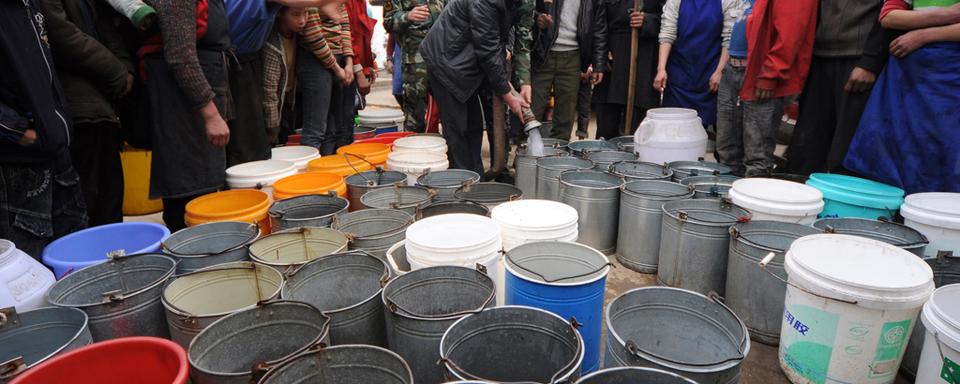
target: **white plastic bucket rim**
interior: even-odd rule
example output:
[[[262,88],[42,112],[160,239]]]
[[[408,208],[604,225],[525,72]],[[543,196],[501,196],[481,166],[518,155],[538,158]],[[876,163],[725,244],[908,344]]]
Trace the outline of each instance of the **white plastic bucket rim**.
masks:
[[[802,184],[785,180],[762,178],[747,178],[734,181],[728,194],[734,203],[751,211],[779,215],[804,217],[817,215],[822,211],[825,205],[822,192],[815,188]]]
[[[446,163],[448,160],[446,154],[426,151],[406,151],[402,152],[391,152],[388,156],[388,163],[399,167],[412,168],[428,166],[440,163]]]
[[[235,188],[249,188],[272,185],[276,181],[284,177],[295,174],[297,171],[296,165],[292,162],[283,160],[262,160],[235,165],[226,170],[227,175],[226,180],[229,186]]]
[[[307,169],[309,161],[320,157],[319,151],[315,148],[308,146],[296,145],[298,146],[293,146],[275,147],[271,149],[271,160],[280,160],[293,162],[298,170],[302,170]]]
[[[404,114],[402,110],[390,108],[391,109],[378,109],[362,110],[358,112],[358,117],[360,125],[369,124],[398,123],[404,122]]]
[[[407,260],[411,267],[410,270],[415,270],[428,267],[439,266],[457,266],[473,268],[478,264],[486,266],[488,270],[487,274],[492,274],[492,267],[501,262],[502,252],[498,251],[490,252],[481,255],[477,258],[460,258],[440,259],[436,258],[428,259],[424,259],[412,257],[408,248],[407,253]]]
[[[500,204],[491,211],[491,218],[499,223],[505,231],[510,230],[537,232],[551,231],[568,228],[572,225],[576,226],[579,219],[578,211],[570,206],[556,201],[531,199],[529,200],[519,200]]]
[[[502,242],[499,238],[477,247],[451,249],[433,249],[420,247],[414,243],[407,241],[405,243],[405,249],[408,262],[416,261],[422,264],[433,265],[446,265],[450,263],[464,263],[468,266],[478,260],[484,260],[493,255],[499,254],[502,248]]]
[[[425,248],[449,249],[470,248],[487,244],[501,236],[501,229],[497,222],[484,216],[469,214],[445,214],[425,218],[410,225],[406,231],[406,241]]]
[[[908,195],[905,199],[904,203],[900,208],[900,212],[903,217],[908,220],[927,225],[955,230],[960,230],[960,193],[938,192],[932,192],[928,193],[919,193]]]
[[[510,252],[522,247],[533,247],[540,243],[544,243],[545,241],[538,241],[536,242],[529,242],[518,246],[505,253],[504,267],[507,272],[516,277],[531,283],[542,285],[560,287],[584,286],[606,278],[610,269],[610,262],[608,257],[602,253],[591,247],[577,243],[564,241],[546,241],[547,242],[561,243],[572,248],[579,248],[584,251],[589,252],[602,260],[605,266],[590,275],[595,275],[587,279],[576,280],[569,282],[558,281],[552,282],[548,282],[530,275],[531,273],[520,268],[510,259]]]
[[[681,108],[664,107],[660,108],[653,108],[648,110],[646,115],[649,117],[662,120],[683,120],[697,118],[698,114],[696,110],[687,108]]]
[[[429,151],[447,147],[446,141],[442,136],[422,135],[415,135],[398,139],[394,141],[393,148],[393,152],[406,151]]]
[[[921,320],[927,329],[927,331],[936,335],[939,341],[954,350],[960,352],[960,305],[956,305],[960,300],[960,284],[951,284],[939,288],[932,294],[930,298],[924,306],[921,315]]]
[[[786,254],[785,268],[789,277],[788,284],[811,294],[869,308],[884,309],[906,309],[919,307],[927,300],[934,289],[933,272],[929,265],[916,255],[895,246],[875,240],[850,235],[830,234],[817,234],[803,237],[793,242]]]

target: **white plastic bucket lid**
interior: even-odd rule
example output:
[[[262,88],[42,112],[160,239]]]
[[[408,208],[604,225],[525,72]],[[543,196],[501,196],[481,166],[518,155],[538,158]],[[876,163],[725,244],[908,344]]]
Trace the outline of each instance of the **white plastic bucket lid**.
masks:
[[[922,193],[912,194],[906,197],[904,203],[900,208],[901,215],[906,219],[920,223],[937,227],[952,229],[956,230],[960,229],[960,193],[936,192]]]
[[[257,185],[268,186],[280,178],[297,173],[297,168],[293,162],[281,160],[264,160],[244,163],[233,166],[226,170],[228,184],[234,187],[252,187]]]
[[[804,217],[819,214],[824,208],[823,194],[818,189],[799,183],[779,179],[761,178],[747,178],[734,181],[728,194],[734,203],[749,210],[779,215],[796,216]]]
[[[523,230],[546,231],[567,228],[578,223],[578,212],[567,204],[546,200],[518,200],[501,204],[494,208],[491,213],[491,218],[499,223],[505,228],[509,227]]]
[[[793,242],[786,255],[785,267],[790,283],[810,293],[842,301],[855,302],[861,306],[880,309],[905,309],[918,307],[924,303],[934,289],[933,274],[929,265],[916,255],[895,246],[878,241],[856,236],[833,234],[819,234],[803,237]]]
[[[394,151],[405,150],[435,150],[446,147],[446,141],[442,136],[424,135],[415,135],[412,136],[401,138],[394,141],[393,148]]]
[[[406,241],[408,246],[412,243],[417,246],[441,249],[458,249],[475,247],[485,245],[500,238],[501,232],[499,224],[488,217],[471,214],[445,214],[430,217],[420,220],[410,225],[406,231]]]
[[[281,160],[293,162],[300,169],[306,168],[308,162],[316,158],[320,157],[319,151],[315,148],[308,146],[286,146],[282,147],[275,147],[271,149],[271,160]]]
[[[931,296],[929,301],[924,305],[921,318],[928,332],[935,332],[940,342],[959,352],[960,350],[960,284],[952,284],[938,288]]]

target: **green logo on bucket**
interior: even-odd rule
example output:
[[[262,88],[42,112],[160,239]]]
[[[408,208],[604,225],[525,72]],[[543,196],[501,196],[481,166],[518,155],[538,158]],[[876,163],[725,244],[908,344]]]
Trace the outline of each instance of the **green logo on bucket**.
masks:
[[[957,379],[960,378],[960,365],[946,357],[943,358],[944,361],[940,376],[945,382],[952,384],[960,384],[960,380]]]
[[[899,362],[907,340],[912,320],[908,319],[902,321],[885,323],[882,328],[874,360],[871,366],[870,377],[883,377],[895,374],[899,366]]]
[[[839,315],[822,311],[812,307],[800,305],[793,305],[786,308],[784,312],[784,328],[782,338],[783,362],[799,375],[814,383],[821,384],[825,383],[831,359],[839,321]]]

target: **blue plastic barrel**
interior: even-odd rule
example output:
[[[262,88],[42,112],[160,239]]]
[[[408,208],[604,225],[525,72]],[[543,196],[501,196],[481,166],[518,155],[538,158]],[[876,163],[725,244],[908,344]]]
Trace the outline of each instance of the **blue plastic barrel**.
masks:
[[[816,188],[823,193],[825,206],[817,218],[836,218],[851,217],[875,220],[883,218],[892,220],[904,200],[904,190],[896,187],[866,179],[836,174],[817,173],[811,174],[806,184]]]
[[[605,283],[609,268],[609,260],[604,254],[588,246],[571,242],[550,241],[529,242],[514,248],[506,253],[505,304],[528,306],[546,310],[568,320],[575,317],[585,347],[581,373],[586,374],[600,368],[601,337]]]
[[[170,235],[170,231],[161,224],[141,222],[131,222],[129,223],[117,223],[88,228],[63,237],[49,244],[43,251],[42,262],[53,269],[56,278],[60,279],[68,274],[91,265],[107,261],[107,255],[112,253],[129,255],[143,253],[151,253],[160,252],[160,243]]]
[[[395,124],[391,124],[389,125],[381,126],[377,126],[374,132],[378,135],[385,133],[396,132],[398,132],[399,128],[399,126]]]

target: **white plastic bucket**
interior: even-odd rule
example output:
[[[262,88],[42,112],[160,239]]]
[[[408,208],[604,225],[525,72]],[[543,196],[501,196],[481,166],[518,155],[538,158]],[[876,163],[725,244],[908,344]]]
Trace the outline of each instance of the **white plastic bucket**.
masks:
[[[960,284],[952,284],[937,289],[923,308],[920,318],[926,328],[923,347],[916,377],[916,384],[927,384],[956,383],[960,378],[960,326]]]
[[[13,242],[0,238],[0,308],[14,307],[19,313],[47,306],[46,294],[56,281],[53,273],[34,258],[18,249]]]
[[[768,220],[809,225],[813,223],[824,207],[823,194],[818,189],[799,183],[784,180],[765,178],[748,178],[734,181],[728,195],[734,204],[745,208],[751,212],[753,220]]]
[[[386,124],[390,123],[399,124],[404,122],[404,114],[402,110],[390,108],[391,109],[370,109],[358,111],[358,119],[360,125],[365,125]]]
[[[398,139],[393,143],[392,152],[406,152],[410,151],[415,152],[432,152],[445,155],[446,157],[447,149],[446,141],[442,136],[436,135],[414,135]]]
[[[226,181],[229,188],[234,189],[259,189],[272,196],[272,184],[282,178],[293,175],[297,173],[297,168],[293,162],[282,160],[263,160],[239,164],[226,169]]]
[[[509,251],[517,246],[534,241],[545,241],[554,240],[574,242],[578,239],[578,212],[567,204],[546,200],[519,200],[501,204],[492,210],[490,217],[501,225],[504,252]]]
[[[432,266],[460,266],[473,268],[478,264],[485,266],[488,274],[498,286],[498,303],[503,303],[504,269],[501,252],[502,248],[501,229],[499,224],[494,220],[484,216],[469,214],[446,214],[426,218],[416,222],[406,229],[405,250],[411,271]]]
[[[779,350],[780,366],[792,383],[822,383],[826,382],[870,384],[893,383],[919,311],[934,289],[933,274],[928,264],[914,254],[883,242],[849,235],[822,234],[803,237],[794,241],[786,255],[785,264],[788,280]]]
[[[701,121],[695,110],[682,108],[655,108],[648,111],[645,118],[641,123],[634,136],[635,148],[639,161],[661,164],[677,161],[695,161],[704,156],[706,150],[708,138]]]
[[[449,164],[445,151],[442,153],[427,151],[423,151],[407,150],[409,151],[392,152],[388,155],[387,162],[387,167],[392,171],[404,172],[407,176],[407,184],[411,186],[415,185],[418,177],[430,171],[448,170]]]
[[[925,251],[925,256],[929,257],[936,256],[939,251],[951,251],[956,255],[960,255],[960,193],[918,193],[907,196],[899,211],[904,218],[905,225],[914,228],[926,236],[930,242]]]
[[[308,146],[285,146],[283,147],[275,147],[271,149],[271,160],[277,160],[290,161],[294,164],[298,172],[302,172],[307,170],[309,161],[320,157],[319,151],[315,148]]]

